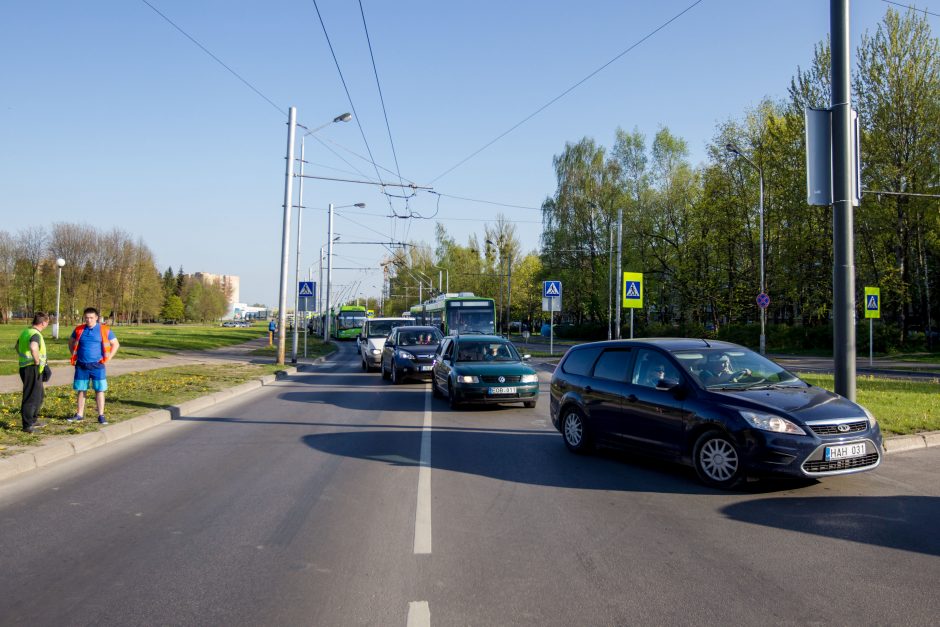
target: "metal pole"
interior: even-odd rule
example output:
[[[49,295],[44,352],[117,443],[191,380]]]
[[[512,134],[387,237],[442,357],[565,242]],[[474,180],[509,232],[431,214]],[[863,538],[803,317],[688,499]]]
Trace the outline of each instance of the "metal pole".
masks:
[[[869,318],[870,327],[869,348],[869,367],[871,368],[873,365],[873,319]]]
[[[760,192],[759,195],[759,232],[760,249],[759,253],[760,259],[760,293],[765,293],[765,285],[764,220],[764,181],[762,167],[758,167]],[[760,307],[761,330],[759,344],[760,355],[764,355],[766,351],[766,337],[765,333],[766,321],[766,307]]]
[[[506,329],[507,333],[507,337],[509,337],[511,330],[511,289],[512,267],[512,254],[511,252],[508,260],[507,267],[508,274],[507,275],[507,325]]]
[[[442,293],[443,285],[443,270],[439,270],[439,280],[438,291]]]
[[[553,322],[554,308],[555,298],[549,298],[550,302],[550,355],[554,355],[553,348],[554,326]]]
[[[277,364],[283,365],[285,361],[286,335],[285,327],[286,319],[289,247],[292,198],[292,191],[296,118],[296,107],[289,107],[286,173],[282,235],[282,245],[278,324],[278,331]]]
[[[612,340],[612,317],[613,271],[613,229],[611,224],[609,228],[608,283],[608,328],[607,339]]]
[[[616,269],[614,274],[617,280],[616,297],[615,303],[616,307],[616,328],[615,335],[616,339],[621,339],[621,321],[622,299],[623,273],[622,275],[622,223],[623,209],[621,205],[618,209],[618,215],[617,256]]]
[[[634,310],[632,307],[630,310],[630,339],[634,339]]]
[[[835,392],[852,401],[856,399],[856,344],[854,320],[855,308],[853,217],[852,196],[853,166],[853,151],[850,80],[849,0],[830,0],[831,40],[832,179],[833,187],[833,252],[834,382]]]
[[[446,280],[445,290],[449,293],[449,269],[447,269]]]
[[[318,287],[317,310],[319,314],[323,313],[324,292],[323,287],[323,264],[324,244],[319,251],[319,266]]]
[[[298,188],[298,219],[296,254],[295,273],[296,283],[294,295],[294,318],[291,361],[293,365],[297,363],[298,343],[298,339],[300,319],[299,302],[300,304],[300,267],[302,232],[303,198],[305,141],[305,137],[302,136],[301,141],[300,170],[300,176]]]
[[[331,288],[332,266],[333,240],[333,203],[330,203],[328,214],[328,241],[327,246],[328,250],[327,257],[327,279],[326,300],[324,312],[324,342],[329,340],[331,321],[330,317],[331,309]]]
[[[60,312],[60,296],[61,286],[62,266],[58,266],[57,290],[56,297],[56,312],[55,323],[53,326],[53,338],[58,340],[59,336]]]

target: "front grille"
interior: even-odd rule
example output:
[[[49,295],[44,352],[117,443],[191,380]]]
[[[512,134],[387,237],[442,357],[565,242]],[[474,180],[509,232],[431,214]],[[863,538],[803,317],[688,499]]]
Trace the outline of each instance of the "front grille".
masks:
[[[512,376],[504,376],[504,383],[519,383],[521,380],[521,375],[514,375]],[[487,383],[500,383],[497,376],[482,376],[480,381]]]
[[[874,465],[878,462],[880,456],[876,453],[871,453],[864,456],[834,461],[808,461],[803,464],[803,468],[806,472],[815,473],[833,472],[861,468]]]
[[[817,424],[809,425],[813,432],[822,436],[843,435],[865,431],[868,427],[868,420],[861,420],[856,422],[842,423],[848,425],[849,431],[838,431],[838,424]]]

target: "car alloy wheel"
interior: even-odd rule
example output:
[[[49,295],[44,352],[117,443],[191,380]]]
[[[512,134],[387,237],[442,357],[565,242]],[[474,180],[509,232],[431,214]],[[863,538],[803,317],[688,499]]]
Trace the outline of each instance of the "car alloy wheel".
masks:
[[[590,446],[588,435],[585,425],[584,417],[580,410],[576,408],[568,408],[562,420],[562,434],[566,447],[571,451],[577,453],[582,453],[588,450]]]
[[[733,442],[725,434],[715,431],[711,431],[702,435],[696,443],[694,454],[694,464],[698,475],[702,481],[708,485],[723,489],[729,489],[738,484],[743,478],[743,469],[739,453]]]
[[[380,366],[382,379],[387,380],[389,379],[389,374],[387,370],[386,369],[384,360],[383,359]]]
[[[398,370],[393,363],[391,366],[391,382],[396,385],[401,384],[402,380],[401,376]]]

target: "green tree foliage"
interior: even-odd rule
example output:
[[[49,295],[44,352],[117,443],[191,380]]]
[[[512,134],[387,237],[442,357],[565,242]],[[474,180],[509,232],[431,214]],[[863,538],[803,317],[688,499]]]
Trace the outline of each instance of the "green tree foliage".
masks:
[[[172,293],[165,301],[159,314],[161,318],[167,321],[179,322],[183,320],[185,315],[184,303],[180,297]]]

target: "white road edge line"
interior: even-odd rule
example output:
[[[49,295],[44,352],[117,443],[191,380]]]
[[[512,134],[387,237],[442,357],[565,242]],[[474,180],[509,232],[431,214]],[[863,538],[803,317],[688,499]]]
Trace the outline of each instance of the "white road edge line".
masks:
[[[428,388],[425,399],[424,420],[421,439],[416,512],[415,517],[414,554],[431,554],[432,540],[431,511],[431,459],[432,393]]]
[[[427,601],[417,601],[415,602],[410,602],[409,605],[407,620],[407,627],[430,627],[430,616],[429,605]]]

